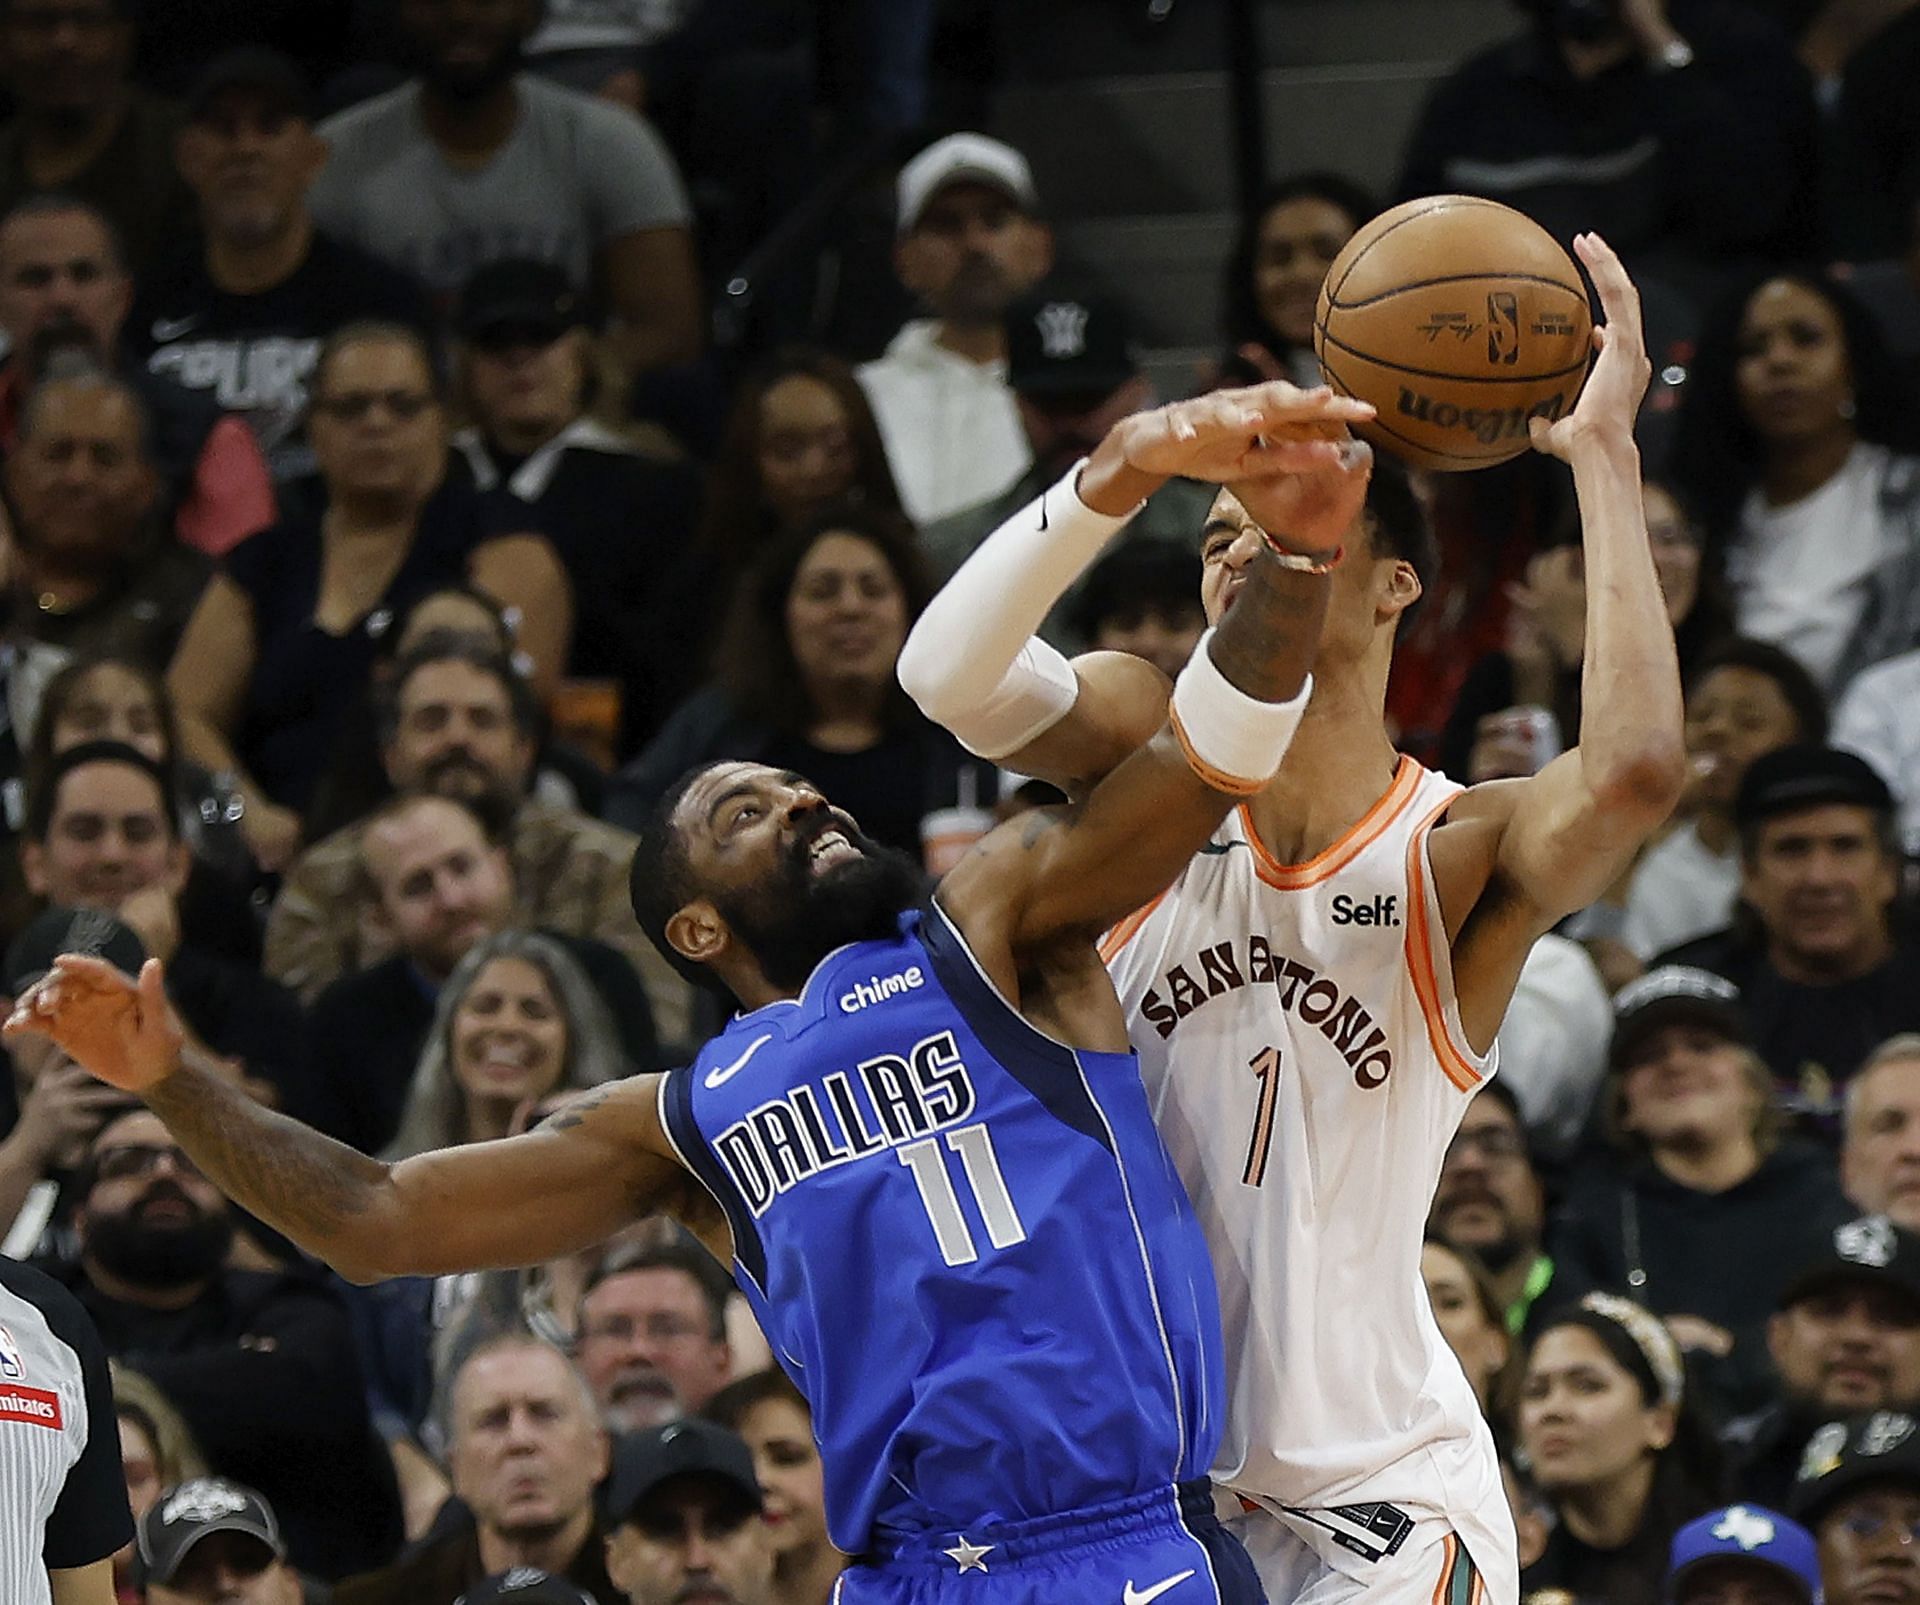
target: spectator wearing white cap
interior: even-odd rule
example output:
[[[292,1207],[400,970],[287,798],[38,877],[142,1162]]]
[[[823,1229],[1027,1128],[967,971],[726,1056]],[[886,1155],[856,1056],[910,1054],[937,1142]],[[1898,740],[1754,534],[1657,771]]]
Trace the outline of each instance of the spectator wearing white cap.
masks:
[[[1011,303],[1045,277],[1053,262],[1052,232],[1040,217],[1038,196],[1027,160],[1010,146],[976,133],[960,133],[935,142],[902,168],[897,185],[896,273],[932,316],[906,323],[881,358],[862,367],[858,375],[871,401],[905,508],[917,523],[939,518],[995,496],[1027,469],[1032,457],[1007,380],[1003,317]]]

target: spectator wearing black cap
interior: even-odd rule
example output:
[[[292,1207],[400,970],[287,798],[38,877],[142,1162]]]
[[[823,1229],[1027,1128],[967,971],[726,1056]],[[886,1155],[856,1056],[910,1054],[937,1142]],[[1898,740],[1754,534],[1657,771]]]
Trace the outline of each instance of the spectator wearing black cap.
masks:
[[[601,1500],[610,1575],[631,1605],[672,1605],[697,1598],[705,1605],[774,1605],[774,1558],[750,1448],[736,1433],[709,1422],[692,1418],[621,1439]]]
[[[277,51],[255,45],[229,51],[208,64],[195,84],[175,147],[178,167],[197,197],[202,238],[168,256],[140,280],[125,336],[129,356],[249,423],[277,482],[287,482],[316,470],[304,433],[310,379],[324,338],[347,323],[370,318],[428,328],[431,316],[422,287],[405,273],[316,229],[305,197],[326,160],[326,144],[313,132],[310,92],[298,66]]]
[[[138,1543],[147,1581],[147,1605],[315,1605],[326,1596],[317,1586],[309,1587],[289,1563],[279,1524],[270,1504],[255,1490],[222,1477],[195,1478],[168,1490],[138,1523]]]
[[[482,1581],[461,1595],[454,1605],[596,1605],[594,1597],[564,1578],[532,1567],[516,1567]]]
[[[125,244],[127,267],[143,272],[190,214],[191,198],[173,167],[170,150],[178,115],[173,107],[135,88],[129,79],[136,34],[133,0],[10,0],[0,15],[0,60],[18,111],[0,138],[0,211],[29,195],[58,190],[81,198],[102,211]]]
[[[1670,1554],[1666,1598],[1674,1605],[1815,1605],[1821,1596],[1821,1577],[1815,1539],[1800,1524],[1760,1504],[1742,1503],[1715,1510],[1687,1524],[1675,1534]]]
[[[590,415],[601,381],[582,301],[557,266],[528,259],[506,259],[483,266],[463,286],[453,320],[458,337],[456,385],[472,424],[452,439],[481,491],[503,498],[515,526],[540,530],[552,544],[571,578],[577,609],[568,671],[573,677],[612,679],[621,691],[617,754],[628,755],[656,728],[671,706],[658,643],[674,622],[663,614],[671,599],[665,573],[682,559],[698,521],[703,486],[692,466],[655,453]]]
[[[1773,751],[1751,763],[1734,803],[1742,854],[1741,910],[1731,928],[1668,951],[1657,962],[1696,966],[1722,975],[1738,986],[1755,1046],[1788,1094],[1809,1108],[1825,1109],[1874,1047],[1896,1033],[1920,1029],[1920,947],[1898,932],[1892,915],[1900,879],[1891,794],[1881,777],[1861,758],[1833,748],[1799,745]]]
[[[305,1267],[265,1271],[234,1269],[226,1263],[233,1232],[233,1206],[181,1153],[156,1116],[139,1109],[113,1119],[96,1138],[77,1184],[78,1258],[47,1265],[91,1315],[110,1356],[146,1376],[179,1408],[211,1465],[255,1488],[275,1504],[293,1563],[326,1579],[381,1562],[401,1540],[400,1512],[389,1461],[369,1422],[364,1386],[341,1299],[318,1273]]]
[[[1618,993],[1602,1115],[1618,1154],[1599,1157],[1573,1174],[1549,1242],[1558,1290],[1574,1294],[1590,1287],[1628,1294],[1664,1318],[1702,1367],[1702,1381],[1719,1403],[1731,1409],[1755,1409],[1767,1396],[1768,1358],[1763,1329],[1791,1275],[1827,1250],[1829,1229],[1850,1216],[1828,1155],[1802,1140],[1780,1140],[1770,1075],[1753,1050],[1734,987],[1711,973],[1674,966],[1651,971]]]
[[[62,194],[42,194],[20,201],[0,217],[0,324],[12,346],[0,370],[0,449],[13,450],[29,393],[52,373],[88,365],[123,378],[138,392],[148,416],[147,448],[164,485],[163,510],[183,543],[216,555],[272,521],[276,507],[272,482],[260,449],[244,419],[225,417],[213,401],[126,359],[120,343],[135,287],[124,248],[106,214],[86,201]]]
[[[452,1367],[444,1382],[444,1413],[454,1505],[443,1511],[433,1530],[391,1565],[348,1581],[337,1590],[336,1605],[450,1605],[489,1578],[521,1566],[560,1575],[584,1590],[599,1605],[622,1605],[622,1597],[609,1578],[607,1553],[594,1505],[594,1489],[607,1471],[609,1445],[584,1382],[563,1352],[525,1330],[484,1334]]]
[[[1804,1266],[1781,1295],[1780,1307],[1768,1322],[1767,1340],[1775,1377],[1776,1397],[1765,1409],[1730,1423],[1722,1436],[1733,1472],[1731,1485],[1743,1495],[1775,1505],[1787,1502],[1806,1441],[1820,1423],[1838,1414],[1879,1409],[1920,1409],[1920,1240],[1896,1229],[1884,1216],[1869,1216],[1839,1225],[1822,1255]]]
[[[1043,286],[1009,305],[1005,315],[1007,375],[1032,460],[1024,473],[998,495],[940,518],[922,529],[922,544],[938,577],[948,577],[990,533],[1090,452],[1121,417],[1154,404],[1153,388],[1136,363],[1128,315],[1121,304],[1105,296],[1081,294],[1062,286]],[[1153,494],[1128,527],[1128,541],[1160,540],[1185,553],[1196,553],[1214,488],[1174,479]],[[1065,625],[1079,591],[1077,586],[1054,612],[1041,634],[1071,645]]]
[[[1826,1605],[1909,1605],[1920,1598],[1920,1420],[1905,1411],[1879,1411],[1826,1423],[1808,1440],[1790,1508],[1794,1517],[1816,1534]]]
[[[1030,453],[1007,382],[1008,307],[1051,271],[1053,244],[1026,157],[1002,141],[967,131],[934,141],[904,166],[898,177],[894,271],[927,315],[905,323],[880,358],[861,366],[858,377],[872,404],[903,507],[918,524],[939,520],[995,496],[1029,466]]]
[[[602,286],[611,320],[610,341],[629,373],[693,360],[703,344],[700,293],[690,233],[688,202],[672,159],[653,127],[633,113],[520,72],[525,46],[540,21],[539,0],[506,0],[488,6],[457,9],[413,2],[399,7],[399,25],[418,78],[326,120],[320,127],[333,152],[312,196],[320,225],[419,276],[434,293],[451,296],[477,266],[505,256],[534,254],[560,265],[576,287]]]

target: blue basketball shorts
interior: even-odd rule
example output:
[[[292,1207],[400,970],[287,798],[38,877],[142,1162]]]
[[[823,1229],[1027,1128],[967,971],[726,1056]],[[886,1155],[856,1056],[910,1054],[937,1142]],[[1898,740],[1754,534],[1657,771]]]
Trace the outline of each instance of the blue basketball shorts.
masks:
[[[1243,1547],[1215,1518],[1211,1485],[1201,1479],[1106,1506],[974,1531],[923,1535],[864,1559],[841,1575],[832,1605],[1265,1605],[1266,1595]]]

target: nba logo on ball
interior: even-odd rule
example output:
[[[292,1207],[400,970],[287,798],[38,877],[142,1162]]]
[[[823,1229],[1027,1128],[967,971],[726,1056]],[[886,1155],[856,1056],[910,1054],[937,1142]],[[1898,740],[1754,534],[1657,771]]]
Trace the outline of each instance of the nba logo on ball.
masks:
[[[0,1380],[17,1381],[24,1379],[25,1369],[19,1349],[11,1332],[4,1326],[0,1326]]]
[[[1316,314],[1315,346],[1325,378],[1335,390],[1371,402],[1378,416],[1355,432],[1414,465],[1444,471],[1468,470],[1505,461],[1528,449],[1530,419],[1556,420],[1572,410],[1591,360],[1591,317],[1586,287],[1571,258],[1542,228],[1512,208],[1471,197],[1442,196],[1413,201],[1382,214],[1356,233],[1328,270]]]

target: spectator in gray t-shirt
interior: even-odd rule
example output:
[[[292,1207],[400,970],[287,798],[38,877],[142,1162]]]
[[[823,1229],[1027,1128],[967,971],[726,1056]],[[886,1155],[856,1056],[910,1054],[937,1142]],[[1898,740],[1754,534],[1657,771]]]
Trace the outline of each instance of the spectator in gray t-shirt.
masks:
[[[504,256],[555,261],[580,286],[604,290],[615,348],[631,371],[690,360],[700,352],[701,308],[686,196],[668,151],[652,128],[630,112],[520,72],[523,50],[540,14],[537,0],[514,0],[506,6],[449,8],[424,0],[401,0],[400,17],[421,77],[324,122],[333,153],[310,198],[321,227],[410,271],[435,291],[449,296],[479,265]]]

